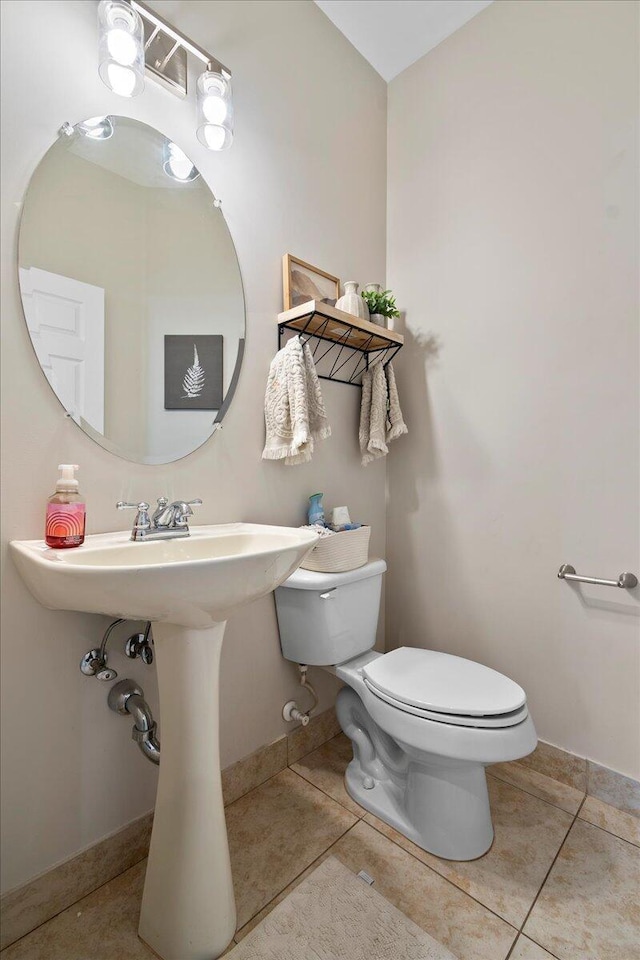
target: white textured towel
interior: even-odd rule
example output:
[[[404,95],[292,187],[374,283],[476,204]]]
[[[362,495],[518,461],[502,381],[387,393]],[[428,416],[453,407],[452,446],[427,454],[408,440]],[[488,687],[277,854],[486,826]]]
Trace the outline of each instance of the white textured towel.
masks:
[[[389,442],[408,432],[400,407],[394,371],[391,362],[384,369],[381,363],[377,363],[364,372],[362,380],[362,389],[359,442],[363,466],[387,454]]]
[[[294,465],[307,462],[311,459],[315,441],[327,438],[332,434],[327,420],[318,378],[310,349],[296,336],[288,341],[271,362],[265,397],[265,414],[266,440],[261,459],[284,459],[286,465]]]

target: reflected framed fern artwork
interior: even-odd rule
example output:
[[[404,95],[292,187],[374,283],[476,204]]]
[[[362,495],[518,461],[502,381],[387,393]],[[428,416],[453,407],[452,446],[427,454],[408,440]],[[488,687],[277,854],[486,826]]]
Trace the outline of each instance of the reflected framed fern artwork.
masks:
[[[217,410],[223,405],[223,335],[164,335],[165,395],[164,407],[168,410]]]

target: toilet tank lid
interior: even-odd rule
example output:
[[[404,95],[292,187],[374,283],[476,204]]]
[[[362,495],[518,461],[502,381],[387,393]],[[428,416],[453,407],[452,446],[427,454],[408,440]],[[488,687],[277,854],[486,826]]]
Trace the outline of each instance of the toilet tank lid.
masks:
[[[327,573],[308,570],[300,568],[293,573],[278,589],[287,588],[320,591],[326,590],[358,581],[382,575],[387,569],[386,562],[382,559],[373,559],[361,567],[341,573]]]

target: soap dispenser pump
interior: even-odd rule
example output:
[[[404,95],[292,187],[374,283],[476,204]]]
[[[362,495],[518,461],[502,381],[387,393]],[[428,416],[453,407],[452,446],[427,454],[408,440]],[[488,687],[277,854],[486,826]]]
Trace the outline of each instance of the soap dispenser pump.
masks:
[[[48,546],[54,548],[70,548],[79,546],[84,542],[86,511],[84,500],[79,493],[79,484],[74,472],[80,468],[75,464],[61,464],[57,466],[61,473],[56,485],[56,492],[47,500],[45,540]]]

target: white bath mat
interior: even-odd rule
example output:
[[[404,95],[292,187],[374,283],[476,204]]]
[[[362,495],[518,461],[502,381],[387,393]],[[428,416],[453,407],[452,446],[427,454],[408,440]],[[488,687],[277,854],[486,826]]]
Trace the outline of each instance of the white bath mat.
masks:
[[[329,857],[262,920],[227,956],[228,960],[401,960],[456,960],[453,954],[430,936],[364,881],[355,875],[334,857]]]

